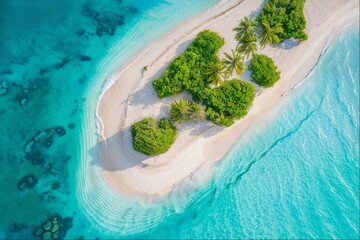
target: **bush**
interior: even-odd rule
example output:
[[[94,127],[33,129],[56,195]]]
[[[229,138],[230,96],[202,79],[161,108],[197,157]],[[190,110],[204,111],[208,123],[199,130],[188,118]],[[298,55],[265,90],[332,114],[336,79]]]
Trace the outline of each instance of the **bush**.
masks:
[[[217,53],[220,48],[224,45],[224,40],[217,33],[206,30],[197,34],[197,38],[191,43],[186,51],[172,62],[161,77],[153,81],[153,86],[160,98],[175,95],[185,90],[192,94],[193,100],[203,103],[206,107],[206,114],[208,119],[219,125],[229,126],[233,124],[235,119],[239,119],[247,114],[255,96],[256,89],[252,84],[238,80],[227,81],[219,87],[213,89],[211,88],[206,74],[209,70],[209,66],[213,65],[220,64],[220,60]],[[204,110],[194,105],[192,115],[196,121],[205,117]],[[186,120],[191,118],[186,115],[190,113],[188,108],[181,117],[174,118],[174,108],[172,114],[174,120]]]
[[[249,69],[253,71],[251,76],[254,81],[261,86],[266,87],[271,87],[278,81],[280,77],[280,73],[271,58],[265,55],[260,54],[256,54],[251,61],[250,66],[249,64]]]
[[[191,43],[186,51],[175,59],[168,67],[160,78],[153,80],[153,86],[159,97],[162,98],[169,96],[175,96],[184,90],[186,90],[192,94],[194,99],[199,100],[198,92],[209,87],[205,73],[210,62],[220,62],[216,52],[224,45],[224,40],[216,33],[208,30],[204,30],[198,34],[196,39]]]
[[[306,20],[303,12],[305,0],[269,0],[262,9],[257,19],[259,23],[267,20],[270,24],[270,26],[274,26],[279,23],[281,24],[284,30],[283,33],[279,34],[280,41],[287,39],[294,38],[300,40],[306,40],[308,37],[304,31],[306,27]]]
[[[165,119],[161,119],[159,123],[153,118],[146,118],[142,120],[133,124],[131,128],[131,131],[133,139],[133,147],[135,150],[145,154],[151,156],[157,155],[165,152],[169,149],[174,142],[176,138],[176,127],[171,124],[169,120]]]
[[[204,90],[204,103],[207,107],[207,115],[208,119],[219,125],[229,126],[233,124],[235,119],[240,119],[246,115],[253,102],[255,95],[256,90],[254,86],[250,83],[244,81],[238,80],[231,80],[225,82],[219,87],[212,89],[208,89]]]

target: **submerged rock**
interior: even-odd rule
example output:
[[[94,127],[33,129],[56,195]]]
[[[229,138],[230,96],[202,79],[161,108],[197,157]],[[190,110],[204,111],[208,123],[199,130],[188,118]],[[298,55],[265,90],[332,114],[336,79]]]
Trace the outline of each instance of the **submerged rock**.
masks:
[[[85,34],[85,30],[81,29],[80,29],[76,31],[76,34],[80,36],[83,36]]]
[[[42,239],[47,240],[51,239],[52,235],[52,232],[48,231],[47,231],[43,233]]]
[[[19,223],[14,223],[9,227],[10,231],[15,232],[20,232],[27,228],[28,227],[27,224]]]
[[[58,224],[54,224],[51,230],[53,233],[54,233],[59,230],[59,225]]]
[[[0,96],[6,95],[8,93],[9,85],[7,81],[4,80],[0,82]]]
[[[39,227],[34,230],[33,233],[36,236],[40,236],[40,239],[44,240],[51,239],[63,239],[66,235],[67,231],[72,227],[72,223],[73,219],[71,217],[63,218],[59,217],[61,216],[53,216],[48,219],[47,219],[43,225]]]
[[[58,181],[56,181],[52,183],[51,188],[54,190],[56,190],[60,188],[60,182]]]
[[[74,123],[70,123],[68,126],[69,129],[74,129],[75,128],[75,124]]]
[[[113,36],[115,33],[117,26],[120,26],[125,24],[125,19],[124,15],[128,13],[127,12],[126,10],[123,14],[119,14],[118,11],[110,12],[105,13],[107,14],[103,14],[94,10],[90,2],[87,2],[87,3],[83,5],[82,12],[83,15],[88,17],[92,19],[95,23],[96,27],[96,35],[99,36],[108,35]],[[131,11],[135,11],[137,9],[131,9]]]
[[[22,106],[24,106],[26,103],[28,99],[24,97],[24,98],[21,99],[20,104]]]
[[[70,62],[70,59],[66,58],[63,58],[61,62],[55,65],[54,66],[54,67],[56,70],[61,69],[67,64]]]
[[[66,133],[66,131],[64,127],[60,126],[61,127],[56,127],[55,129],[56,133],[60,136],[64,136]]]
[[[46,222],[44,226],[43,226],[46,231],[49,231],[52,227],[52,223],[53,222],[49,221],[47,222]]]
[[[20,179],[17,186],[19,191],[24,191],[25,189],[29,189],[34,187],[38,182],[38,178],[33,174],[29,174]]]
[[[90,61],[93,59],[91,57],[84,55],[80,55],[80,60],[83,61]]]
[[[39,228],[35,230],[34,234],[37,236],[42,234],[44,231],[42,227],[39,227]]]
[[[65,128],[61,126],[57,127],[56,127],[48,129],[42,130],[33,136],[24,146],[25,158],[29,160],[35,165],[39,164],[43,164],[45,161],[45,150],[51,147],[57,135],[58,136],[63,136],[67,133],[66,132]]]

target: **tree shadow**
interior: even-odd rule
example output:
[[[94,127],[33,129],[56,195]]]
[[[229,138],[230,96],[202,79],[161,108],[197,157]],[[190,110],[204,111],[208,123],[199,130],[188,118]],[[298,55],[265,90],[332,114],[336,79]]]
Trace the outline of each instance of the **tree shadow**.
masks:
[[[152,81],[146,81],[145,85],[131,94],[128,101],[129,105],[142,106],[142,109],[144,109],[154,104],[154,103],[159,100],[155,97],[156,93],[152,86]],[[155,96],[153,97],[148,97],[150,96]]]
[[[293,39],[286,39],[281,43],[272,45],[276,48],[278,48],[286,50],[291,49],[298,46],[300,44],[298,40],[291,38]]]
[[[152,157],[143,154],[134,150],[132,146],[132,135],[131,137],[130,127],[127,127],[114,135],[106,139],[101,141],[95,146],[88,151],[88,153],[91,158],[91,165],[100,167],[103,170],[111,172],[119,171],[129,169],[138,166],[142,168],[147,166],[147,164],[143,162]]]
[[[256,18],[260,13],[260,12],[263,8],[264,6],[267,2],[267,0],[264,0],[256,10],[250,12],[249,17],[250,17],[255,20],[256,20]]]
[[[191,43],[192,42],[194,41],[195,37],[190,39],[189,39],[185,41],[178,45],[178,47],[176,49],[176,55],[174,59],[180,55],[181,54],[185,52],[188,47]]]
[[[226,127],[217,125],[209,121],[206,120],[202,122],[201,125],[203,125],[201,128],[196,126],[191,130],[190,135],[195,136],[200,136],[203,138],[208,138],[214,136],[223,131]]]

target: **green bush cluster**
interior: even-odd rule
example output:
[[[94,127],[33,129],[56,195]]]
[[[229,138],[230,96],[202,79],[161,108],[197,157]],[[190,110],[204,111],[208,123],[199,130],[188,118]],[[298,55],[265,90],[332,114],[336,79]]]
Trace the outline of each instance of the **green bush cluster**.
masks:
[[[224,40],[216,33],[209,30],[204,30],[198,34],[196,39],[192,42],[184,53],[179,56],[170,64],[161,77],[153,81],[153,86],[159,97],[162,98],[169,96],[175,96],[184,90],[186,90],[192,94],[194,99],[200,100],[200,95],[202,90],[210,87],[205,73],[210,62],[220,62],[220,61],[217,55],[218,50],[224,45]]]
[[[131,131],[133,139],[133,147],[135,150],[145,154],[151,156],[157,155],[165,152],[169,149],[174,142],[176,138],[176,127],[172,125],[170,121],[166,119],[161,119],[159,123],[153,118],[145,118],[140,121],[133,124],[131,128]]]
[[[280,78],[280,73],[275,65],[273,60],[269,57],[265,55],[261,54],[255,54],[249,66],[249,69],[253,71],[251,76],[254,81],[261,86],[266,87],[272,87]]]
[[[192,94],[194,100],[203,103],[206,107],[207,118],[216,124],[220,125],[229,126],[233,124],[235,119],[239,119],[245,115],[252,104],[255,94],[255,88],[252,84],[239,80],[226,81],[218,87],[213,89],[211,88],[207,73],[210,67],[215,64],[221,64],[218,54],[218,50],[224,45],[224,41],[217,33],[206,30],[197,34],[197,38],[191,43],[186,51],[172,62],[164,73],[160,78],[153,81],[154,88],[160,98],[175,95],[185,90]]]
[[[282,24],[283,32],[279,34],[280,41],[287,39],[294,38],[300,40],[306,40],[308,37],[304,31],[306,27],[306,21],[303,10],[304,8],[305,0],[269,0],[262,9],[259,16],[257,17],[258,22],[268,21],[271,26],[274,26],[278,24]]]
[[[233,124],[235,119],[240,119],[246,115],[253,102],[255,95],[256,90],[254,86],[250,83],[243,81],[234,79],[234,80],[225,81],[221,86],[213,89],[208,89],[204,90],[204,103],[207,107],[207,115],[208,119],[219,125],[229,126]]]

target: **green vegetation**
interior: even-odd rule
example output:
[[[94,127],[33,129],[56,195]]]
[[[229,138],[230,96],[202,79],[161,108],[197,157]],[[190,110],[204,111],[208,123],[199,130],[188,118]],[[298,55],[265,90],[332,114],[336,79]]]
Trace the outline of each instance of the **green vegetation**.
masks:
[[[283,31],[283,29],[280,22],[271,27],[267,20],[265,20],[262,22],[262,26],[263,26],[260,30],[260,39],[261,37],[260,45],[263,49],[267,44],[270,45],[270,46],[275,43],[279,43],[280,42],[279,33],[280,35]]]
[[[194,99],[199,100],[200,98],[200,92],[204,89],[210,87],[208,81],[207,75],[205,73],[209,71],[209,66],[211,62],[214,65],[221,62],[220,61],[217,55],[218,50],[224,45],[224,40],[217,33],[207,30],[206,30],[199,33],[196,39],[191,43],[186,51],[175,59],[169,66],[161,77],[153,81],[153,86],[160,98],[163,98],[169,96],[175,96],[184,90],[186,90],[192,94]]]
[[[222,59],[222,62],[225,67],[225,77],[227,78],[232,75],[233,75],[234,72],[234,70],[237,75],[241,76],[243,72],[246,68],[244,61],[244,56],[238,52],[237,52],[232,49],[231,51],[232,55],[227,54],[229,53],[224,53],[225,57],[225,58]]]
[[[254,99],[256,90],[254,86],[250,83],[244,81],[238,80],[230,80],[224,82],[221,86],[213,89],[204,89],[204,103],[207,107],[207,113],[208,119],[219,125],[229,126],[233,124],[235,119],[239,119],[246,115]]]
[[[249,18],[245,16],[239,23],[237,27],[232,30],[235,31],[235,40],[237,40],[239,42],[246,34],[250,34],[250,35],[255,33],[255,32],[256,27],[257,29],[258,23]]]
[[[253,71],[251,76],[254,81],[261,86],[266,87],[271,87],[278,81],[280,77],[280,73],[271,58],[265,55],[260,54],[256,54],[251,61],[250,66],[249,64],[249,69]]]
[[[142,120],[133,124],[131,128],[131,131],[133,139],[133,148],[137,151],[152,156],[160,154],[166,152],[171,146],[174,142],[176,138],[176,127],[171,124],[169,120],[165,119],[161,119],[159,123],[153,118],[146,118]]]
[[[246,33],[239,41],[239,45],[237,49],[237,51],[244,54],[247,58],[251,55],[255,54],[255,53],[257,50],[257,35],[254,33]]]
[[[197,122],[206,118],[218,125],[231,126],[235,120],[242,118],[248,113],[255,97],[256,89],[253,84],[237,79],[223,81],[235,73],[240,76],[246,68],[243,57],[249,58],[251,54],[253,57],[248,68],[252,71],[252,79],[262,87],[271,87],[280,79],[280,73],[271,58],[265,55],[256,54],[258,37],[260,38],[260,45],[263,49],[267,45],[281,42],[285,39],[294,38],[300,40],[307,40],[305,31],[306,22],[303,11],[305,0],[268,0],[256,21],[246,17],[240,21],[237,27],[233,29],[238,44],[235,51],[231,49],[231,54],[224,53],[225,57],[220,61],[218,51],[224,44],[224,39],[214,32],[207,30],[200,32],[184,53],[177,57],[168,67],[160,78],[154,80],[152,84],[159,98],[175,96],[185,90],[190,93],[196,102],[180,99],[172,103],[170,108],[171,120],[161,119],[159,123],[153,118],[146,118],[132,125],[133,146],[135,150],[148,155],[156,155],[166,152],[176,139],[176,128],[172,123],[180,124],[186,121],[193,121]],[[144,71],[148,70],[148,66],[144,66]]]
[[[190,114],[191,105],[189,101],[187,100],[184,101],[181,97],[179,100],[180,101],[174,101],[171,105],[170,111],[171,117],[172,122],[182,124],[183,121],[188,121],[191,119]]]
[[[204,120],[206,118],[206,114],[204,106],[201,105],[194,102],[190,102],[187,100],[184,101],[181,97],[178,101],[174,101],[171,105],[170,112],[171,116],[171,120],[175,123],[182,124],[183,121],[189,121],[191,120],[197,122],[200,120]]]
[[[247,83],[239,80],[223,81],[224,76],[229,77],[234,71],[240,76],[245,68],[243,56],[239,52],[232,51],[232,55],[226,53],[224,58],[221,62],[217,54],[220,47],[224,44],[224,40],[216,33],[206,30],[199,34],[186,51],[172,62],[161,78],[154,80],[153,85],[159,97],[161,98],[172,95],[176,95],[186,89],[190,93],[195,101],[202,102],[206,107],[181,99],[172,103],[170,111],[173,123],[180,123],[191,120],[198,121],[204,119],[206,114],[208,119],[219,125],[229,126],[233,124],[234,120],[245,116],[255,97],[255,88],[251,83]],[[211,88],[210,84],[220,87]]]
[[[306,40],[308,37],[304,31],[306,26],[306,20],[303,11],[305,0],[269,0],[262,9],[259,16],[258,16],[257,20],[262,23],[266,20],[268,22],[270,27],[273,28],[280,25],[283,29],[283,33],[279,33],[279,39],[281,43],[285,39],[294,38],[300,40]]]
[[[207,71],[206,70],[205,75],[207,78],[209,83],[210,83],[216,86],[220,85],[223,81],[224,74],[223,71],[225,67],[222,63],[218,62],[215,63],[211,62],[210,61]]]
[[[200,120],[205,120],[206,116],[205,106],[192,102],[191,105],[191,107],[189,111],[190,113],[190,117],[193,121],[198,122]]]

